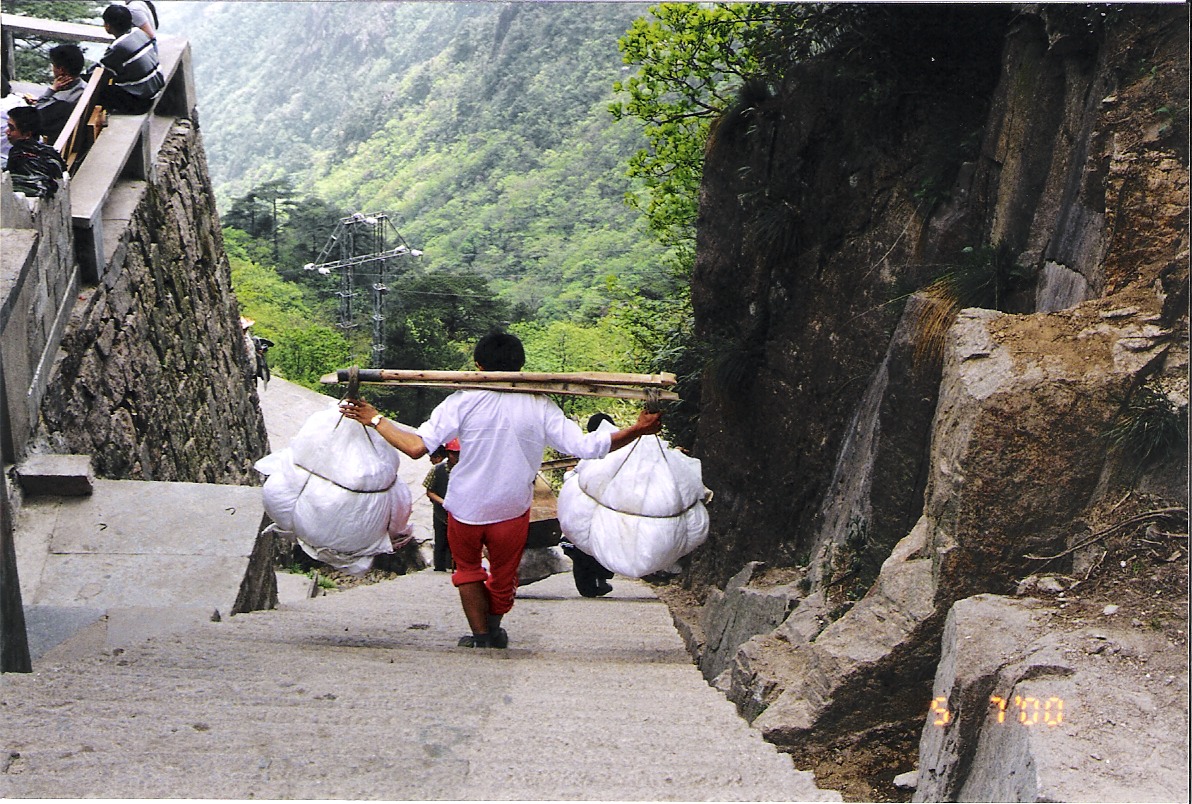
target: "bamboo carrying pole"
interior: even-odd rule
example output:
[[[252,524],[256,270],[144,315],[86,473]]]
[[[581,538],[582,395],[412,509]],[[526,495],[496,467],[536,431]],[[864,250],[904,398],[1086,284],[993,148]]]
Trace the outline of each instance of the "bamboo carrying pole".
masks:
[[[599,397],[651,401],[674,401],[679,399],[678,394],[668,389],[676,383],[675,375],[668,373],[646,375],[602,372],[572,373],[486,371],[434,371],[395,369],[342,369],[321,378],[324,384],[349,383],[353,376],[362,384],[400,385],[459,389],[473,389]]]

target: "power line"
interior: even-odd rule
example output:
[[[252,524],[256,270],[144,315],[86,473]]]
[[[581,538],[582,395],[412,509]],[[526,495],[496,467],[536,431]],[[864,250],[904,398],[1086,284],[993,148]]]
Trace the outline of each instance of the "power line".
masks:
[[[372,304],[371,321],[371,365],[379,365],[384,351],[384,328],[386,299],[390,292],[388,281],[397,269],[396,260],[421,257],[422,252],[409,246],[386,213],[356,213],[341,219],[316,260],[303,266],[305,270],[328,276],[337,271],[340,277],[340,287],[336,294],[339,298],[339,327],[346,332],[359,326],[354,303],[358,274],[377,279],[371,285]],[[377,267],[375,271],[363,271],[364,266]]]

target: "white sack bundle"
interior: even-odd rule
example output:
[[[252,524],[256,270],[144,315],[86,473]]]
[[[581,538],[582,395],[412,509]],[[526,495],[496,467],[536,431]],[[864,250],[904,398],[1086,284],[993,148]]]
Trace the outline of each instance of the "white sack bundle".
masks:
[[[401,455],[371,429],[343,417],[335,408],[313,414],[287,448],[259,460],[254,466],[268,477],[263,490],[264,507],[280,531],[293,537],[308,556],[356,574],[369,570],[374,555],[393,552],[393,540],[410,533],[411,494],[407,486],[396,476]]]
[[[710,523],[703,501],[705,494],[700,461],[668,447],[666,440],[648,435],[600,460],[582,460],[565,482],[558,497],[558,517],[563,534],[579,549],[595,558],[608,569],[628,577],[640,577],[669,568],[705,541]]]

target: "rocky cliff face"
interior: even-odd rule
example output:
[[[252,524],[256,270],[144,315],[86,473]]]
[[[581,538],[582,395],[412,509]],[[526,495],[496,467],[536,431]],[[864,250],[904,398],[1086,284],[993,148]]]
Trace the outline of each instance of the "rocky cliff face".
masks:
[[[697,452],[716,499],[710,542],[693,560],[684,582],[708,602],[701,623],[757,623],[731,637],[744,645],[732,656],[723,629],[708,633],[689,623],[691,646],[713,645],[700,664],[769,738],[810,765],[859,756],[874,769],[889,768],[916,743],[931,692],[944,622],[952,603],[975,594],[1008,594],[1050,554],[1052,571],[1092,570],[1078,543],[1119,498],[1186,507],[1186,444],[1142,472],[1104,437],[1144,397],[1187,419],[1188,60],[1186,8],[1016,7],[1013,11],[907,9],[908,14],[948,13],[951,39],[914,41],[915,57],[880,67],[832,55],[795,66],[776,96],[752,107],[748,126],[723,126],[707,157],[693,295],[699,333],[720,352],[705,377]],[[770,610],[791,612],[780,625],[723,611],[750,580],[737,577],[727,593],[716,589],[752,560],[787,570],[753,568]],[[982,280],[988,304],[949,314],[932,279],[948,272]]]
[[[96,474],[105,478],[246,484],[259,482],[251,464],[269,450],[267,436],[248,362],[200,134],[189,120],[178,120],[159,152],[153,182],[126,182],[120,192],[141,195],[102,284],[80,293],[41,412],[40,451],[91,455]]]

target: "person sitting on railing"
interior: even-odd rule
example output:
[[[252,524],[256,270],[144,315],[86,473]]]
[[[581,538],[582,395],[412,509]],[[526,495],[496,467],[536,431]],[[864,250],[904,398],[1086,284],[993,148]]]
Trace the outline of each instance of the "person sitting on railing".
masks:
[[[114,114],[142,114],[149,111],[154,100],[164,87],[165,81],[159,67],[159,62],[155,47],[143,30],[133,27],[132,15],[128,7],[123,5],[109,5],[103,13],[104,29],[115,38],[100,60],[100,64],[112,73],[110,82],[101,88],[99,104]]]
[[[150,38],[156,53],[157,47],[156,30],[158,26],[158,20],[155,7],[149,0],[125,0],[125,4],[129,9],[132,16],[132,22],[133,26],[142,30]]]
[[[37,109],[19,105],[9,111],[6,132],[10,145],[6,167],[11,175],[14,190],[28,196],[49,197],[55,194],[66,167],[65,162],[53,147],[38,141],[41,132],[40,115]]]
[[[53,82],[40,96],[25,95],[25,101],[39,111],[43,135],[49,143],[55,142],[85,90],[86,84],[80,77],[84,67],[84,55],[78,45],[72,43],[55,46],[49,52]]]

